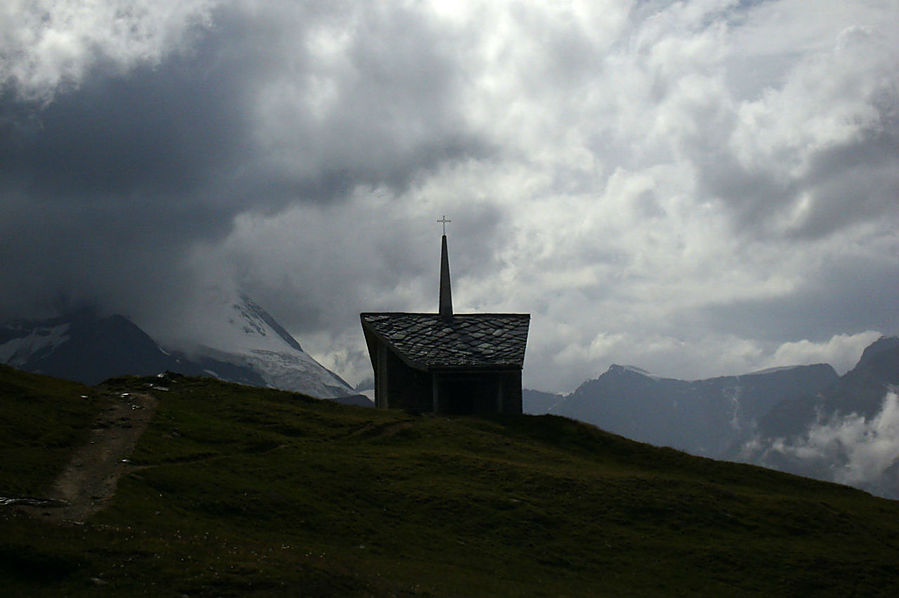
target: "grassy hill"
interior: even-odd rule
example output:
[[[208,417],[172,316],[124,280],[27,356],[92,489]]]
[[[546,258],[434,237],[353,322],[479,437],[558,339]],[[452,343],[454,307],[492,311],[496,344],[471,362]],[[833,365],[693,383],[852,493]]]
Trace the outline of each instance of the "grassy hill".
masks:
[[[129,377],[94,389],[0,367],[0,496],[43,496],[78,445],[88,440],[94,418],[125,392],[151,392],[160,400],[154,418],[138,443],[108,507],[82,523],[56,524],[13,507],[0,507],[0,579],[5,595],[50,596],[244,596],[248,595],[545,596],[775,595],[858,596],[892,595],[899,578],[899,504],[847,488],[744,465],[712,461],[633,442],[557,416],[454,418],[342,406],[287,393],[238,386],[206,379],[176,378],[162,391],[148,389],[155,379]]]

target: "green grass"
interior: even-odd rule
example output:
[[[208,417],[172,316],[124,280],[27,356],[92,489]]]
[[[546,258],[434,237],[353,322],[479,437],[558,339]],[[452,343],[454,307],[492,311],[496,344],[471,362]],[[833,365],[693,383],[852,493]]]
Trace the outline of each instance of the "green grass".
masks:
[[[637,443],[558,417],[449,418],[341,406],[289,394],[185,377],[161,393],[158,411],[131,458],[136,468],[122,479],[113,504],[81,526],[56,526],[0,509],[0,578],[8,595],[135,595],[243,596],[247,595],[602,596],[728,595],[861,596],[891,595],[899,578],[899,504],[850,489],[749,466],[718,462]],[[78,438],[90,416],[102,403],[80,399],[75,385],[2,372],[34,383],[31,401],[45,401],[61,414],[57,421],[22,401],[2,395],[4,421],[3,454],[0,494],[8,488],[35,492],[50,482]],[[110,391],[139,390],[149,381],[135,378],[115,381]],[[8,469],[6,455],[43,464],[38,475],[19,462]]]
[[[0,364],[0,496],[19,496],[41,493],[65,464],[72,447],[86,441],[92,422],[100,407],[100,401],[97,390],[77,383],[21,372]]]

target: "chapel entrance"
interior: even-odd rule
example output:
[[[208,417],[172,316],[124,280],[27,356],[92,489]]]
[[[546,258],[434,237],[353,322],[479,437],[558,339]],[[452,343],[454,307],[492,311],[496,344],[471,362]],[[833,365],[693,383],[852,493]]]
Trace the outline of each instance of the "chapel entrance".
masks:
[[[502,392],[500,379],[494,375],[482,373],[459,376],[443,376],[438,379],[437,391],[438,395],[439,411],[447,414],[458,415],[480,414],[501,411],[501,402]]]
[[[454,378],[442,382],[439,391],[441,404],[445,405],[445,412],[449,414],[458,415],[463,415],[475,413],[475,403],[477,392],[477,380],[472,378]]]

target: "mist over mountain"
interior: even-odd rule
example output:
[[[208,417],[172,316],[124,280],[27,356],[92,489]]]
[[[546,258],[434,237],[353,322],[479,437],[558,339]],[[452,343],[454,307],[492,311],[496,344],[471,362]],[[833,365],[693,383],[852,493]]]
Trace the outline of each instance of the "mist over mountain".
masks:
[[[823,364],[773,369],[739,376],[728,376],[692,381],[658,377],[633,366],[612,365],[600,378],[586,382],[550,409],[551,413],[591,423],[609,431],[637,440],[675,448],[703,456],[719,457],[736,441],[750,436],[758,420],[779,402],[810,392],[816,392],[837,380],[838,376],[831,366]]]
[[[822,418],[840,417],[855,414],[870,418],[876,416],[881,410],[884,397],[890,386],[899,384],[899,337],[883,337],[865,349],[857,365],[834,384],[818,393],[810,392],[794,401],[778,405],[759,421],[759,434],[764,437],[778,437],[795,435],[804,431],[814,422]]]
[[[126,374],[146,375],[160,372],[167,369],[198,370],[195,364],[184,362],[164,350],[142,330],[129,320],[119,315],[103,317],[90,309],[82,309],[75,312],[46,320],[13,320],[0,325],[0,362],[28,371],[92,384],[96,384],[112,376]]]
[[[802,475],[853,485],[877,494],[899,499],[899,361],[899,337],[883,337],[867,348],[856,366],[833,384],[817,393],[809,393],[794,400],[778,404],[761,419],[755,435],[729,452],[728,457]]]
[[[299,343],[267,311],[245,294],[224,292],[220,288],[208,301],[201,316],[197,316],[189,336],[167,340],[166,345],[183,352],[194,360],[208,360],[251,370],[261,378],[264,386],[298,391],[321,398],[332,398],[352,396],[359,394],[338,375],[324,367],[304,351]],[[217,377],[221,377],[217,371],[212,371]]]
[[[160,345],[132,321],[120,315],[102,316],[93,309],[82,309],[57,317],[41,320],[12,320],[0,325],[0,362],[24,370],[92,384],[117,376],[154,374],[168,370],[188,375],[210,376],[236,383],[290,390],[316,397],[369,406],[371,401],[361,396],[336,374],[327,369],[306,353],[298,342],[265,310],[245,295],[223,305],[211,306],[204,321],[207,344],[186,342]]]
[[[856,366],[841,377],[827,364],[775,368],[742,375],[691,381],[657,377],[637,367],[613,365],[597,379],[585,382],[568,396],[524,390],[525,411],[532,414],[550,413],[584,421],[629,438],[713,458],[743,461],[810,477],[852,485],[883,496],[899,498],[899,349],[899,337],[882,337],[866,348]]]

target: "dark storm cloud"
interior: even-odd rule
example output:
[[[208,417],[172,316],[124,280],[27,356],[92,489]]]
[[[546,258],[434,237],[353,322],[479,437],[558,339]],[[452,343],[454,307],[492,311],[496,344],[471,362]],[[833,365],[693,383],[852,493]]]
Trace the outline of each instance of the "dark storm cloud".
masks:
[[[236,107],[236,83],[227,72],[203,76],[200,64],[174,59],[157,68],[139,67],[125,77],[109,76],[99,69],[74,92],[61,95],[46,108],[36,110],[26,122],[19,125],[15,135],[6,136],[0,143],[4,163],[0,174],[5,182],[15,181],[29,196],[56,201],[78,201],[90,204],[128,201],[129,195],[142,194],[165,200],[174,195],[187,196],[228,175],[245,142],[245,125]]]
[[[822,267],[820,272],[809,272],[809,280],[795,291],[779,297],[738,300],[727,304],[707,306],[689,316],[692,321],[735,336],[782,342],[792,339],[809,339],[817,342],[826,341],[836,329],[855,333],[867,330],[880,330],[887,334],[899,333],[899,285],[894,284],[899,278],[899,266],[894,257],[887,254],[877,258],[843,258]]]
[[[896,201],[899,146],[899,119],[885,119],[887,124],[882,130],[863,130],[855,137],[809,153],[803,172],[791,175],[770,164],[759,165],[755,168],[742,165],[725,147],[708,148],[694,156],[695,163],[700,166],[699,193],[722,201],[732,213],[736,232],[741,235],[782,236],[797,239],[818,239],[859,222],[871,221],[886,213],[899,211],[899,205]]]
[[[875,220],[889,213],[899,213],[897,171],[899,164],[899,118],[894,118],[889,129],[876,132],[865,132],[860,138],[820,152],[812,160],[806,180],[812,192],[813,204],[794,234],[802,237],[819,238],[854,223]]]
[[[768,169],[751,169],[743,166],[731,155],[718,148],[696,159],[696,164],[701,165],[698,191],[704,195],[722,200],[732,213],[738,233],[762,234],[770,224],[770,220],[784,204],[795,198],[798,187],[797,181],[787,180]]]
[[[228,231],[233,209],[221,194],[245,143],[245,123],[237,112],[239,84],[230,72],[203,73],[201,64],[176,57],[154,68],[140,67],[123,77],[96,67],[76,90],[60,94],[47,107],[20,104],[9,94],[4,97],[3,114],[7,116],[6,133],[0,140],[0,192],[4,193],[3,222],[5,278],[18,284],[4,284],[4,307],[13,308],[24,302],[36,309],[61,293],[77,301],[95,301],[116,296],[116,290],[128,286],[160,285],[171,281],[179,254],[193,239],[220,236]]]
[[[74,87],[58,90],[48,105],[27,102],[8,85],[0,99],[0,172],[2,255],[0,314],[7,316],[23,309],[42,310],[62,293],[75,301],[97,301],[119,309],[142,297],[154,302],[192,283],[181,261],[196,242],[214,242],[232,230],[234,217],[245,212],[276,213],[294,202],[338,201],[360,184],[405,189],[417,174],[468,155],[484,155],[487,146],[466,130],[456,109],[456,74],[424,21],[408,11],[364,10],[345,16],[339,7],[323,4],[250,13],[227,9],[217,11],[214,23],[186,51],[170,54],[157,64],[139,64],[126,72],[101,56]],[[343,17],[358,19],[340,65],[326,64],[308,48],[316,35],[329,44],[327,27],[340,23]],[[306,101],[312,87],[320,83],[331,91],[319,113]]]
[[[329,199],[360,183],[404,186],[416,172],[447,160],[484,150],[453,113],[454,92],[451,65],[428,46],[428,31],[398,11],[395,19],[374,10],[374,16],[367,14],[350,51],[350,65],[325,74],[337,89],[324,117],[311,116],[308,106],[290,94],[304,94],[317,67],[312,56],[290,55],[295,65],[286,76],[278,70],[286,50],[303,50],[302,38],[311,32],[240,20],[239,15],[225,14],[210,33],[189,53],[174,55],[158,66],[140,66],[121,76],[103,64],[96,66],[75,91],[59,94],[48,107],[26,110],[8,93],[0,110],[9,132],[0,142],[3,180],[22,180],[30,196],[80,198],[91,202],[122,198],[132,193],[152,193],[162,201],[179,194],[200,202],[237,203],[236,210],[298,199]],[[289,86],[272,105],[273,114],[259,112],[267,107],[259,92],[282,83]],[[293,150],[306,160],[290,170],[292,156],[277,154]],[[291,40],[288,49],[263,37],[265,33]],[[274,117],[272,130],[260,130],[259,120]],[[280,136],[275,146],[267,145],[273,133]],[[204,192],[221,194],[219,198],[204,197]]]

